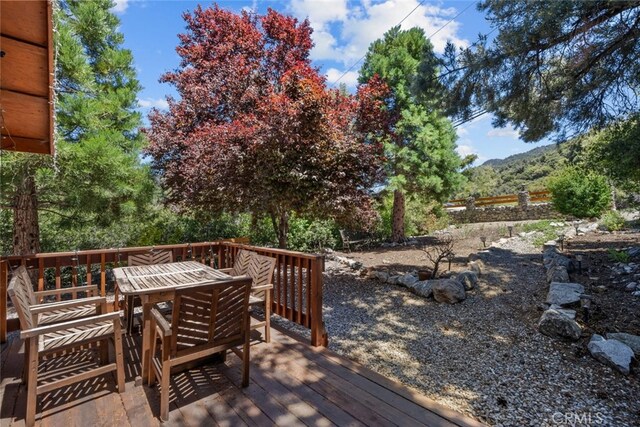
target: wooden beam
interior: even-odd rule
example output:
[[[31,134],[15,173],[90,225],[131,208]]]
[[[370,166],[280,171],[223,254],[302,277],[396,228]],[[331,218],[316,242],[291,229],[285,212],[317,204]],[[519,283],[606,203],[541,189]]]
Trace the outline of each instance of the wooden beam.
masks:
[[[0,92],[0,105],[2,105],[2,134],[11,136],[12,138],[19,137],[40,140],[49,140],[49,103],[47,98],[38,97],[2,89]]]
[[[11,91],[47,98],[49,94],[48,73],[48,62],[47,49],[43,47],[39,47],[3,36],[0,36],[0,46],[4,54],[0,62],[0,76],[2,76],[2,88]]]
[[[0,3],[0,30],[3,35],[44,47],[47,47],[50,36],[47,23],[49,6],[47,1],[12,1],[2,0]]]
[[[14,137],[10,137],[6,135],[2,135],[0,141],[0,149],[4,150],[35,153],[38,154],[51,154],[50,150],[51,146],[48,140],[43,140],[28,138]]]

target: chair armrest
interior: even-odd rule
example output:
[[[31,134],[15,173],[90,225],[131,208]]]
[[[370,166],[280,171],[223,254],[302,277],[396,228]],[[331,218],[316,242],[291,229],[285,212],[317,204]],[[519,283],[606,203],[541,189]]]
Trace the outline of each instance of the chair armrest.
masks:
[[[81,292],[87,292],[98,291],[98,288],[95,284],[90,286],[81,286],[51,290],[34,292],[35,296],[38,297],[54,295],[66,293]]]
[[[102,297],[87,297],[89,298],[77,299],[68,301],[40,304],[35,305],[30,308],[31,314],[37,314],[55,310],[71,308],[87,305],[93,305],[100,306],[104,304],[106,305],[106,298]]]
[[[251,292],[258,292],[260,291],[273,289],[273,284],[268,284],[266,285],[251,287]]]
[[[232,268],[226,268],[222,269],[218,269],[218,271],[228,274],[231,272]]]
[[[157,327],[159,327],[165,337],[170,336],[172,332],[171,326],[164,317],[160,311],[158,307],[152,307],[150,314],[154,319],[156,323]]]
[[[21,331],[20,335],[21,339],[29,338],[52,332],[61,331],[71,328],[89,325],[111,320],[116,321],[120,321],[120,312],[113,312],[111,313],[103,314],[82,319],[50,325],[38,327]]]

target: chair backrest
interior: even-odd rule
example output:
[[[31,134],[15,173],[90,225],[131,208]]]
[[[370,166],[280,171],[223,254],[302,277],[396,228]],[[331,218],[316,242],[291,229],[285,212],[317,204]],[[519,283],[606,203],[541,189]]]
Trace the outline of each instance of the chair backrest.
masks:
[[[31,280],[25,266],[20,266],[13,274],[7,290],[12,302],[16,309],[20,322],[22,330],[30,329],[36,326],[35,321],[31,313],[30,307],[36,303]]]
[[[252,287],[267,285],[272,283],[274,269],[276,264],[276,259],[268,256],[260,255],[254,253],[251,258],[248,268],[247,274],[252,278]]]
[[[175,355],[180,352],[196,352],[201,349],[224,345],[231,347],[243,344],[248,328],[248,306],[251,283],[251,279],[245,275],[230,280],[213,284],[180,288],[176,290],[172,314],[172,322],[171,353]]]
[[[150,265],[170,263],[173,262],[173,256],[172,251],[151,251],[146,253],[141,254],[131,255],[128,258],[128,266],[137,266]]]
[[[347,242],[351,239],[349,239],[349,235],[347,231],[342,229],[340,230],[339,231],[340,235],[343,242]]]
[[[252,256],[256,254],[250,250],[241,249],[236,255],[233,266],[229,274],[232,276],[240,276],[248,274],[249,263],[250,263]]]

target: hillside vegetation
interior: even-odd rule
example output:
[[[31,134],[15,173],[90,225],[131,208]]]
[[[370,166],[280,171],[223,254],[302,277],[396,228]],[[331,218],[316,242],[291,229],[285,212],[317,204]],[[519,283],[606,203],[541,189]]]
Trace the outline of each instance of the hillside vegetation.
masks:
[[[527,152],[518,154],[502,159],[491,159],[479,166],[470,168],[465,173],[469,180],[457,194],[457,198],[470,196],[483,197],[515,193],[524,189],[531,191],[545,189],[548,176],[564,166],[567,160],[556,144],[546,146],[537,147]]]

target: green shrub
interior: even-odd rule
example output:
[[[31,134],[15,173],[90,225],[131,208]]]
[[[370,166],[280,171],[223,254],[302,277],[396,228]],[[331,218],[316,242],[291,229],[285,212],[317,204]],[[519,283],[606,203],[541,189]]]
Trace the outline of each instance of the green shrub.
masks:
[[[288,249],[306,252],[316,252],[326,248],[334,248],[336,245],[338,231],[333,221],[327,220],[312,220],[304,218],[295,217],[290,220],[289,226],[288,245]]]
[[[594,173],[587,172],[574,168],[566,168],[549,180],[548,187],[552,196],[552,201],[556,209],[561,213],[574,216],[578,218],[588,218],[599,217],[604,211],[610,207],[611,201],[611,193],[610,188],[605,177]]]
[[[621,216],[619,212],[615,211],[608,211],[601,217],[600,222],[608,231],[616,231],[621,229],[624,227],[625,221],[623,217]]]
[[[608,250],[610,260],[611,259],[613,262],[627,263],[630,261],[630,256],[628,252],[611,249]]]

